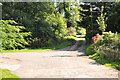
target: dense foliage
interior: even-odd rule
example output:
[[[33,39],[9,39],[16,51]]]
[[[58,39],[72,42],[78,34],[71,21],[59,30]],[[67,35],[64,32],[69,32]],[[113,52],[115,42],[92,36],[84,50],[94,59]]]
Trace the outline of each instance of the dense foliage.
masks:
[[[99,19],[97,20],[96,20],[99,25],[99,31],[100,29],[103,33],[104,32],[107,26],[105,23],[106,20],[107,22],[107,18],[105,18],[106,12],[104,15],[103,13],[103,9],[104,7],[102,5],[101,9],[101,13],[100,17],[96,17]]]
[[[82,15],[81,11],[84,11],[78,2],[76,6],[76,3],[72,2],[64,3],[66,2],[60,3],[48,2],[42,3],[44,2],[39,2],[35,3],[31,2],[3,2],[2,5],[2,19],[5,20],[13,20],[18,23],[18,25],[26,27],[24,31],[31,32],[31,37],[29,37],[29,41],[27,41],[30,45],[25,47],[39,48],[40,47],[47,47],[59,44],[64,39],[66,39],[63,37],[70,36],[75,36],[76,34],[76,30],[77,30],[79,26],[78,25],[78,21],[79,23],[81,22],[83,17],[80,15]],[[19,47],[15,46],[10,48],[3,48],[6,49],[15,49]],[[23,45],[20,46],[23,48]],[[5,47],[5,43],[6,44],[5,42],[4,47]],[[12,46],[14,45],[9,45]]]
[[[108,29],[105,30],[109,31],[116,32],[120,33],[120,0],[119,2],[113,3],[113,6],[112,4],[110,10],[108,14],[107,26],[110,26],[106,28]]]
[[[85,12],[83,12],[87,15],[83,17],[82,26],[86,28],[86,38],[88,43],[90,43],[91,40],[93,36],[95,36],[97,33],[102,34],[102,30],[101,32],[102,28],[104,31],[104,27],[106,28],[105,31],[111,31],[115,33],[116,32],[118,32],[119,34],[120,30],[120,25],[119,27],[120,23],[119,24],[120,20],[120,17],[119,19],[120,13],[119,15],[120,9],[120,2],[106,2],[102,3],[104,2],[100,2],[94,3],[96,2],[92,2],[90,3],[85,3],[85,5],[83,5],[83,9],[87,9],[89,10]],[[100,21],[101,18],[101,23],[103,22],[104,24],[100,24],[103,25],[105,25],[100,27],[100,25],[99,26],[96,20],[98,20],[98,16]],[[92,11],[90,11],[90,6],[92,6]],[[102,10],[102,8],[100,7],[104,6],[103,11]],[[101,12],[101,10],[102,11],[102,15]],[[106,18],[107,16],[107,20]]]
[[[35,38],[39,38],[41,39],[41,43],[45,43],[40,46],[44,46],[49,45],[46,43],[48,43],[50,38],[54,38],[55,39],[54,27],[52,27],[48,20],[45,19],[53,17],[50,15],[53,14],[55,10],[54,11],[55,7],[54,9],[54,2],[53,4],[51,3],[40,3],[42,2],[34,3],[30,2],[24,3],[26,2],[16,3],[18,2],[11,3],[13,2],[8,3],[4,2],[6,3],[3,3],[3,19],[7,20],[11,19],[12,20],[16,20],[14,21],[18,22],[18,24],[25,26],[27,31],[31,32],[32,34],[31,40],[33,40]],[[54,18],[57,19],[57,18],[58,17]],[[12,11],[9,11],[10,10]]]
[[[86,20],[87,19],[91,20],[85,25],[87,25],[86,30],[87,28],[86,32],[87,30],[86,36],[87,42],[91,44],[87,45],[86,50],[86,54],[89,55],[90,58],[96,60],[98,62],[107,66],[109,66],[117,69],[120,70],[120,65],[119,63],[120,59],[119,54],[120,56],[120,39],[119,34],[118,34],[120,30],[119,24],[118,20],[119,22],[119,9],[116,9],[120,7],[120,2],[116,3],[92,3],[90,4],[96,6],[96,7],[98,10],[93,9],[95,10],[92,12],[88,11],[87,13],[88,17],[86,18],[85,17],[85,22]],[[103,6],[105,7],[102,7]],[[105,31],[107,32],[104,32]],[[101,35],[98,35],[99,34]]]
[[[119,70],[120,70],[120,65],[119,63],[120,59],[119,54],[120,56],[120,38],[119,34],[115,33],[113,33],[111,31],[107,32],[103,32],[103,33],[102,35],[98,35],[98,34],[94,37],[93,37],[91,42],[93,43],[89,45],[87,45],[86,52],[87,55],[91,55],[89,57],[92,59],[94,59],[98,62],[102,64],[105,64],[106,66],[110,66]]]
[[[16,22],[21,26],[21,25],[25,27],[25,30],[22,32],[31,32],[31,36],[29,41],[26,42],[30,44],[29,47],[39,48],[40,47],[47,47],[59,44],[62,41],[68,36],[74,36],[78,33],[82,34],[86,34],[86,38],[88,43],[90,43],[93,36],[95,36],[98,32],[101,36],[102,34],[102,32],[107,31],[118,32],[119,34],[119,12],[120,2],[116,3],[93,3],[95,2],[80,4],[82,3],[72,2],[67,2],[69,3],[63,2],[56,2],[58,3],[50,2],[44,2],[46,3],[40,2],[36,3],[30,2],[18,2],[20,3],[15,2],[11,2],[7,3],[8,2],[3,2],[3,12],[2,17],[3,15],[3,20],[13,20]],[[106,36],[104,39],[102,44],[104,44],[104,45],[109,43],[111,39],[108,41]],[[89,10],[91,6],[95,9],[91,10],[94,12],[92,12]],[[108,17],[108,19],[104,19],[107,17]],[[11,48],[13,49],[17,48],[16,46],[15,48]],[[29,38],[28,36],[26,39]]]
[[[26,39],[29,35],[30,37],[30,32],[28,32],[22,31],[26,28],[23,26],[19,26],[15,21],[11,20],[2,20],[2,28],[3,26],[2,31],[2,45],[3,49],[14,49],[18,48],[16,49],[24,48],[26,44],[27,45],[28,45],[28,41],[27,43]]]

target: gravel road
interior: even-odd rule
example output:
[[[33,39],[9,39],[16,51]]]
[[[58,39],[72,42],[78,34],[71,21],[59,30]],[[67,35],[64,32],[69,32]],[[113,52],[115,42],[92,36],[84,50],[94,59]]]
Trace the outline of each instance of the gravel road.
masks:
[[[95,61],[88,58],[89,57],[85,55],[85,42],[86,44],[85,38],[82,45],[82,46],[78,48],[76,46],[78,45],[79,39],[78,39],[75,45],[71,46],[68,46],[67,48],[56,50],[46,51],[28,52],[22,52],[8,53],[4,53],[0,55],[1,57],[0,64],[0,68],[5,68],[10,69],[12,73],[17,75],[21,78],[118,78],[118,71],[112,68],[108,67],[105,66],[95,62]]]

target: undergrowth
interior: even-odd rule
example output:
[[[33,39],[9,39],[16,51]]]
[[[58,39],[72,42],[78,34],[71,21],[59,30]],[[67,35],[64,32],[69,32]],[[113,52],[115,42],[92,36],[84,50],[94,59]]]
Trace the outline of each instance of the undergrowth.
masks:
[[[92,45],[88,44],[86,47],[86,53],[89,57],[90,59],[97,60],[95,61],[103,65],[114,68],[118,70],[120,70],[120,62],[118,61],[111,61],[108,59],[101,57],[100,57],[99,53],[95,52],[93,49]]]

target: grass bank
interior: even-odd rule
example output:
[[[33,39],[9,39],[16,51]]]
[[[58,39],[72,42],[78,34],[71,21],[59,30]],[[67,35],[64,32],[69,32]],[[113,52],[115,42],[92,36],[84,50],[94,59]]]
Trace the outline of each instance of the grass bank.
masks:
[[[100,57],[99,53],[94,51],[92,46],[89,44],[86,46],[86,53],[89,57],[91,59],[96,60],[96,62],[97,62],[108,67],[110,67],[114,68],[118,70],[120,70],[120,62],[112,61],[109,60],[105,58],[101,57]]]
[[[7,69],[0,69],[0,80],[2,79],[2,80],[6,80],[6,79],[4,79],[4,78],[14,78],[15,80],[20,80],[20,78],[18,76],[15,75],[14,74],[10,73],[10,70]],[[3,78],[3,79],[2,79]]]
[[[25,48],[25,49],[21,49],[19,50],[19,49],[15,49],[15,50],[3,50],[2,53],[8,53],[8,52],[30,52],[30,51],[47,51],[47,50],[56,50],[56,49],[61,49],[67,47],[67,46],[75,44],[76,41],[75,39],[75,37],[72,38],[71,39],[63,40],[63,41],[61,41],[59,45],[55,45],[50,47],[36,48],[37,49]],[[73,38],[74,38],[74,39]]]

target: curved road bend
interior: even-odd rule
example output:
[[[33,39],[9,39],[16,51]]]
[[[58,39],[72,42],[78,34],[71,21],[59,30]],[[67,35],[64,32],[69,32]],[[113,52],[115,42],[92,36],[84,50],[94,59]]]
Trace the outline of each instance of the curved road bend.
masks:
[[[85,38],[82,45],[82,46],[78,48],[76,47],[78,45],[79,39],[79,37],[75,45],[67,47],[67,48],[57,50],[34,52],[24,52],[8,53],[4,53],[1,55],[0,56],[2,57],[0,61],[0,68],[5,68],[10,69],[12,73],[17,75],[21,78],[118,78],[118,71],[112,68],[108,67],[105,66],[97,63],[93,60],[89,59],[88,58],[85,54]],[[77,48],[77,50],[75,49]]]

